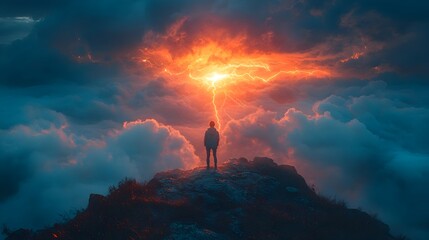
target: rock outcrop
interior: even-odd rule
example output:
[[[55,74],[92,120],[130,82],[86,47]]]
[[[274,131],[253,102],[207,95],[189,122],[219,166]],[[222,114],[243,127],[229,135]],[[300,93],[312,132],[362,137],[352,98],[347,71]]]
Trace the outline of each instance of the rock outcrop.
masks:
[[[57,224],[50,228],[34,232],[21,230],[9,234],[8,240],[23,239],[33,240],[44,239],[160,239],[176,240],[183,239],[279,239],[312,240],[324,239],[335,240],[390,240],[397,239],[390,235],[388,226],[360,210],[346,208],[345,204],[320,196],[307,186],[305,181],[292,166],[278,165],[268,158],[255,158],[252,162],[243,158],[231,160],[219,167],[218,171],[201,168],[190,170],[174,170],[158,173],[148,183],[140,184],[133,180],[124,180],[116,187],[112,187],[108,196],[92,194],[87,209],[80,212],[72,219],[65,223]]]

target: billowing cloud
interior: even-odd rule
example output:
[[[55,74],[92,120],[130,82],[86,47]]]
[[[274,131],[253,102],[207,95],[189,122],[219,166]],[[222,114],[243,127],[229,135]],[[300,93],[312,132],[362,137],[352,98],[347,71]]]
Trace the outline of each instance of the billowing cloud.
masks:
[[[109,186],[115,185],[118,181],[127,177],[137,179],[141,181],[147,180],[157,172],[174,168],[186,169],[196,167],[199,163],[199,159],[194,153],[194,148],[182,134],[171,127],[161,124],[154,120],[138,121],[126,123],[124,128],[114,131],[107,137],[103,139],[88,139],[69,133],[65,121],[59,127],[52,123],[47,126],[36,124],[31,127],[23,126],[18,126],[3,132],[0,139],[1,148],[0,163],[1,190],[0,195],[0,222],[14,228],[23,227],[43,227],[61,219],[61,215],[72,215],[72,211],[85,207],[90,193],[106,193]]]
[[[16,40],[25,38],[31,31],[34,25],[37,21],[29,17],[0,17],[0,45],[3,44],[7,44],[12,42]]]
[[[158,172],[164,169],[175,168],[192,168],[198,165],[199,160],[194,153],[194,148],[180,132],[170,127],[160,124],[155,120],[151,120],[128,122],[124,123],[125,130],[111,142],[109,142],[110,147],[114,148],[118,147],[121,152],[132,162],[136,162],[137,166],[141,173],[147,171],[151,174]],[[143,177],[147,178],[144,174]]]
[[[315,184],[322,193],[344,199],[355,207],[360,207],[377,214],[391,225],[395,232],[405,232],[416,239],[428,234],[426,223],[429,216],[421,212],[428,212],[427,201],[429,194],[422,190],[429,182],[426,176],[429,171],[429,153],[427,148],[429,129],[424,123],[429,120],[429,112],[427,108],[413,106],[399,100],[400,91],[387,91],[384,81],[360,89],[369,95],[346,96],[347,90],[314,103],[311,114],[307,114],[297,109],[291,108],[279,117],[275,112],[259,111],[240,120],[230,121],[224,133],[228,149],[237,149],[231,154],[250,156],[265,154],[295,165],[311,184]],[[417,213],[410,220],[409,211]]]
[[[170,37],[161,42],[165,45],[170,45],[169,50],[173,56],[190,51],[192,46],[201,41],[203,37],[209,37],[221,42],[225,39],[242,38],[244,50],[252,52],[283,53],[306,53],[321,61],[323,65],[335,68],[341,75],[364,77],[387,71],[425,74],[426,58],[427,53],[425,48],[420,48],[429,35],[424,27],[429,20],[421,9],[427,8],[427,4],[417,0],[404,3],[391,3],[383,1],[294,1],[225,1],[221,0],[187,1],[110,1],[104,4],[97,1],[61,1],[54,3],[47,1],[38,5],[27,1],[14,2],[6,1],[0,9],[5,12],[30,19],[35,16],[42,16],[25,44],[14,48],[13,52],[23,49],[28,55],[19,59],[31,58],[34,51],[38,60],[55,57],[55,50],[77,61],[110,62],[115,61],[128,62],[132,56],[138,55],[138,49],[148,47],[144,40],[148,33],[162,34],[179,22],[186,20],[168,33]],[[36,50],[46,51],[46,55],[39,55]],[[47,80],[43,77],[33,81]],[[405,59],[413,59],[412,64]],[[55,73],[52,68],[49,72]]]
[[[314,182],[324,194],[333,194],[375,213],[390,223],[393,229],[421,240],[427,235],[427,196],[422,189],[427,185],[428,133],[427,127],[429,103],[428,88],[428,2],[418,0],[400,1],[239,0],[235,1],[214,0],[78,1],[49,1],[7,0],[0,2],[0,163],[0,224],[4,222],[12,227],[39,227],[57,220],[58,214],[85,205],[89,192],[106,192],[108,186],[127,176],[143,180],[160,170],[177,167],[189,168],[195,165],[203,154],[202,135],[210,120],[214,120],[211,89],[193,82],[186,73],[174,78],[166,74],[156,74],[156,70],[165,71],[166,63],[176,63],[188,56],[196,57],[200,47],[209,42],[228,49],[207,56],[218,64],[253,57],[245,63],[268,58],[271,71],[277,71],[286,66],[289,71],[311,68],[326,70],[329,75],[296,77],[281,75],[273,81],[254,85],[241,82],[219,91],[217,98],[222,125],[219,158],[262,155],[297,165],[310,181]],[[155,53],[168,59],[144,59],[144,53]],[[122,129],[123,122],[138,119],[156,119],[130,123]]]

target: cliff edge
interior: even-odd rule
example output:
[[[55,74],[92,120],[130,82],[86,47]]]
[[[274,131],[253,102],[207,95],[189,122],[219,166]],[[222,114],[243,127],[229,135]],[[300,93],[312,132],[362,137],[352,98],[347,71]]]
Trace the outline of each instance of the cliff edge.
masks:
[[[388,226],[368,214],[356,209],[348,209],[344,203],[321,196],[308,187],[303,177],[299,175],[293,166],[277,165],[271,158],[256,158],[252,161],[243,158],[231,160],[220,166],[218,171],[197,168],[192,170],[172,170],[156,174],[153,179],[143,184],[127,178],[116,187],[111,187],[108,196],[91,194],[87,208],[79,212],[69,221],[42,230],[34,231],[22,229],[8,234],[7,240],[72,239],[86,240],[93,239],[166,239],[170,240],[189,239],[278,239],[311,240],[325,239],[334,240],[384,240],[398,239],[390,235]]]

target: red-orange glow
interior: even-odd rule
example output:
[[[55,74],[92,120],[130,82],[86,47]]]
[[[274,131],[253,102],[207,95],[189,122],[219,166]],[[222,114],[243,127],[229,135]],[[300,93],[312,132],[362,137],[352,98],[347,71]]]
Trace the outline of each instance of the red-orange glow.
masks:
[[[186,38],[186,34],[179,31],[185,19],[172,26],[165,34],[161,36],[150,34],[146,38],[146,48],[141,49],[137,60],[147,69],[158,75],[172,79],[176,82],[185,81],[186,83],[206,88],[212,95],[213,112],[220,129],[221,123],[221,118],[217,104],[216,96],[220,93],[229,93],[237,91],[244,91],[240,87],[242,83],[250,84],[256,86],[278,79],[287,80],[296,80],[306,78],[323,78],[332,76],[331,71],[327,68],[316,64],[317,58],[313,57],[309,53],[296,54],[250,51],[245,45],[246,36],[240,35],[236,37],[223,37],[200,36],[195,41],[195,37],[185,48],[182,40]],[[215,36],[223,35],[214,33]]]
[[[225,46],[212,40],[204,45],[197,45],[192,47],[188,54],[176,56],[161,46],[155,49],[144,49],[140,51],[142,55],[140,60],[145,66],[154,70],[163,67],[159,73],[163,72],[173,76],[184,76],[210,87],[213,83],[218,87],[224,87],[242,81],[255,81],[268,82],[280,77],[292,79],[296,79],[310,77],[327,77],[332,75],[330,70],[311,63],[303,63],[310,60],[309,56],[293,54],[257,53],[247,53],[239,50],[237,44],[226,44]],[[232,39],[233,42],[238,40]]]

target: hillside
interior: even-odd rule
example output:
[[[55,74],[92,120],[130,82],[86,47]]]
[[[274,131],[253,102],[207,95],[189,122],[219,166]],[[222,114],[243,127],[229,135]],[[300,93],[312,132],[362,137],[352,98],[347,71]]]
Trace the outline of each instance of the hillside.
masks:
[[[116,187],[112,187],[107,196],[91,194],[87,208],[68,221],[43,230],[33,231],[23,229],[10,233],[7,240],[25,239],[29,240],[62,239],[135,239],[254,239],[278,239],[315,240],[319,239],[340,240],[344,239],[353,240],[390,240],[397,239],[390,235],[388,226],[360,210],[346,208],[345,204],[320,196],[307,186],[305,181],[292,166],[275,164],[270,158],[255,158],[252,162],[243,158],[231,160],[220,167],[218,171],[197,168],[192,170],[174,170],[158,173],[149,182],[142,184],[132,180],[124,180]]]

